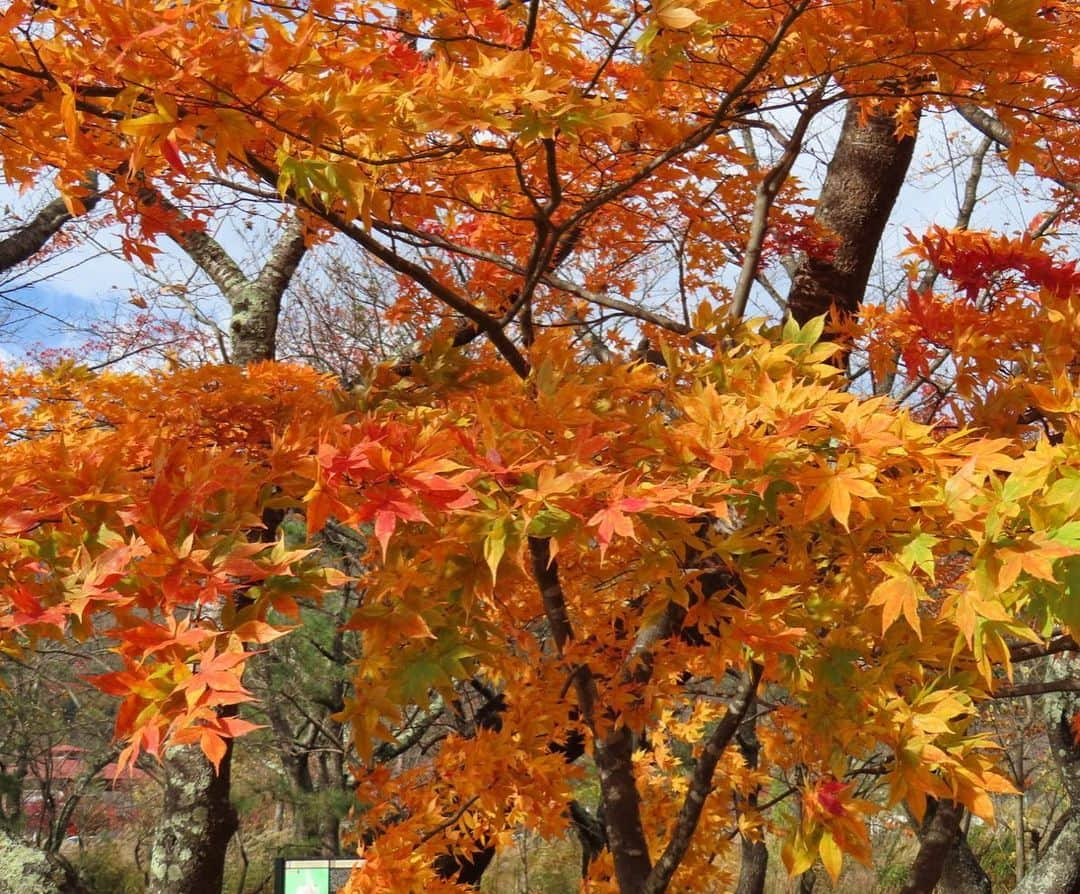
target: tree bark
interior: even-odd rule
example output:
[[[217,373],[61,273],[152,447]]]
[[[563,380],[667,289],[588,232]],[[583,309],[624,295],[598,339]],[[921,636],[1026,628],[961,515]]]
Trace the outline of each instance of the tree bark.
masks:
[[[941,878],[946,860],[961,837],[960,823],[961,809],[954,801],[940,800],[936,804],[920,835],[920,846],[909,874],[909,878],[900,894],[931,894]]]
[[[764,841],[753,842],[745,838],[741,838],[740,871],[738,883],[735,894],[764,894],[768,863],[768,852]]]
[[[1043,707],[1047,723],[1047,733],[1052,754],[1070,803],[1068,817],[1061,829],[1037,862],[1023,878],[1014,890],[1014,894],[1080,894],[1080,749],[1073,737],[1070,725],[1071,718],[1080,710],[1080,696],[1073,692],[1059,692],[1043,697]],[[1046,678],[1056,680],[1075,678],[1080,672],[1080,658],[1072,655],[1053,659]]]
[[[0,828],[0,894],[88,894],[76,878],[69,865],[55,854],[48,854],[37,848],[30,846]]]
[[[1074,811],[1062,830],[1014,890],[1014,894],[1080,894],[1080,811]]]
[[[5,271],[27,260],[40,251],[57,232],[73,217],[63,199],[58,197],[50,201],[32,218],[10,236],[0,241],[0,272]],[[87,213],[100,201],[101,195],[96,191],[97,181],[95,177],[86,183],[91,192],[81,200]]]
[[[282,298],[306,251],[306,226],[298,216],[292,216],[256,278],[249,277],[223,247],[203,229],[184,228],[187,217],[166,197],[147,185],[139,195],[146,206],[158,205],[173,216],[177,225],[167,234],[219,289],[230,305],[230,348],[227,362],[238,365],[275,359],[276,339]]]
[[[753,842],[741,836],[740,874],[735,894],[763,894],[765,885],[768,863],[768,852],[764,841]],[[737,743],[741,753],[748,766],[756,769],[758,765],[760,746],[756,733],[756,717],[745,721],[737,734]],[[747,798],[751,807],[757,807],[757,791]],[[756,704],[751,704],[750,711],[755,710]]]
[[[166,782],[163,813],[157,822],[151,846],[149,894],[217,894],[222,890],[225,854],[229,843],[238,828],[238,818],[229,796],[233,740],[227,738],[225,754],[217,774],[200,750],[194,747],[174,749],[166,760]],[[172,236],[176,241],[222,291],[233,310],[231,363],[240,364],[274,359],[277,323],[283,294],[305,251],[303,224],[294,217],[257,278],[249,281],[236,263],[215,240],[199,230]],[[279,520],[267,511],[262,539],[274,538]],[[148,190],[145,202],[159,202],[177,212],[165,198]],[[236,705],[221,710],[235,714]],[[322,830],[327,838],[336,828]]]
[[[247,277],[235,262],[215,240],[202,230],[178,231],[172,238],[219,288],[231,305],[229,362],[239,365],[274,359],[276,349],[276,336],[282,297],[306,250],[305,226],[299,218],[293,217],[286,226],[285,232],[273,249],[258,276],[253,279]]]
[[[939,894],[992,894],[992,883],[970,846],[965,836],[961,833],[947,854],[938,887]]]
[[[147,894],[211,894],[221,891],[227,847],[238,826],[237,814],[229,799],[232,749],[228,747],[217,774],[198,748],[184,747],[171,749],[165,757],[166,785],[163,811],[158,821],[151,849]]]
[[[805,257],[796,269],[788,299],[789,313],[801,324],[834,308],[842,316],[854,314],[862,301],[881,237],[909,168],[915,143],[915,135],[897,139],[894,134],[895,120],[889,115],[871,117],[865,124],[860,124],[858,102],[850,101],[815,213],[815,220],[835,235],[836,247],[831,258]]]
[[[593,757],[599,775],[602,811],[607,842],[613,857],[616,878],[620,894],[641,894],[653,868],[642,821],[640,799],[633,767],[634,734],[627,726],[611,727],[611,717],[599,717],[597,686],[588,665],[581,665],[572,673],[581,715],[594,732]],[[556,648],[561,655],[574,637],[559,576],[558,562],[551,557],[549,541],[543,538],[528,537],[532,567]]]
[[[581,879],[587,878],[591,864],[607,846],[607,843],[602,814],[594,817],[582,804],[575,800],[570,802],[569,811],[571,821],[581,846]]]
[[[633,768],[634,736],[627,727],[623,726],[595,741],[593,757],[599,773],[602,809],[607,840],[614,859],[616,877],[620,894],[640,894],[651,873],[652,865],[642,825],[640,795],[637,789]]]

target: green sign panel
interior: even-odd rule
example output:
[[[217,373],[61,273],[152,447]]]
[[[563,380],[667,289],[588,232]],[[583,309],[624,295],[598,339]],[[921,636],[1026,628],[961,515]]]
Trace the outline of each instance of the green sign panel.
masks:
[[[328,866],[291,866],[286,863],[284,883],[284,894],[330,894],[330,871]]]
[[[276,862],[275,894],[335,894],[344,888],[354,867],[360,865],[364,861],[357,859],[290,859],[279,858]]]

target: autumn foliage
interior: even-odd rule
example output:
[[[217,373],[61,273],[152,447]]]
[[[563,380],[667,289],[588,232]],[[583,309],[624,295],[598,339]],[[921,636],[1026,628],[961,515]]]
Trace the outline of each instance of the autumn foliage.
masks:
[[[742,319],[756,275],[782,258],[844,259],[792,168],[810,124],[843,101],[898,140],[915,136],[921,117],[973,106],[993,112],[1005,161],[1075,190],[1078,6],[1069,2],[735,2],[333,2],[14,0],[0,16],[0,159],[7,180],[29,186],[47,170],[77,212],[89,170],[107,177],[128,257],[152,264],[159,236],[199,230],[215,188],[299,209],[310,242],[347,237],[397,278],[389,321],[418,335],[410,356],[368,365],[350,385],[286,364],[93,374],[73,364],[0,376],[0,647],[14,655],[40,637],[108,638],[118,666],[94,681],[117,699],[124,762],[196,742],[215,765],[251,724],[240,717],[246,663],[297,622],[297,603],[350,583],[364,596],[347,625],[364,643],[344,710],[360,760],[356,845],[367,860],[351,891],[463,891],[436,860],[506,843],[516,828],[561,833],[583,768],[552,746],[581,733],[598,775],[608,843],[584,882],[593,891],[723,890],[732,883],[724,853],[732,840],[779,833],[789,872],[871,858],[867,816],[902,804],[920,821],[931,799],[948,799],[989,821],[993,794],[1012,792],[978,712],[1010,686],[1014,651],[1080,630],[1079,274],[1033,227],[1021,235],[937,227],[909,238],[909,287],[895,304],[783,323]],[[445,740],[427,763],[397,772],[373,758],[379,744],[396,740],[406,711],[475,678],[501,695],[499,723]],[[370,543],[353,579],[331,567],[322,535],[345,525]],[[781,818],[754,803],[782,772],[797,780],[798,808]],[[854,350],[876,383],[899,377],[909,409],[851,383]],[[736,728],[753,709],[762,756],[753,767],[733,743]],[[740,131],[781,131],[771,167],[751,155]],[[881,803],[855,796],[859,774],[881,777]],[[306,543],[286,543],[281,518],[305,523]],[[935,390],[932,376],[945,364],[953,385]]]
[[[363,393],[337,394],[331,382],[296,367],[209,368],[141,378],[66,371],[5,376],[2,526],[6,648],[21,636],[107,636],[124,665],[95,683],[123,700],[116,732],[128,742],[125,759],[172,743],[198,742],[211,759],[251,725],[214,709],[245,700],[243,665],[261,644],[288,631],[298,595],[313,595],[343,582],[312,553],[257,538],[267,511],[305,512],[313,544],[327,520],[371,530],[379,547],[369,554],[362,583],[368,596],[348,624],[365,635],[355,698],[345,707],[363,759],[394,730],[401,708],[474,673],[503,685],[508,706],[502,729],[446,744],[434,764],[391,778],[383,767],[362,782],[370,824],[396,819],[367,851],[371,870],[358,878],[356,890],[434,890],[433,854],[500,837],[522,823],[549,833],[560,829],[574,776],[548,747],[552,736],[582,725],[602,737],[617,723],[644,731],[635,764],[646,834],[661,850],[687,787],[678,754],[692,754],[724,709],[715,699],[686,700],[685,675],[719,682],[762,665],[761,697],[776,701],[759,725],[765,762],[751,772],[736,752],[726,752],[681,873],[707,874],[713,849],[735,827],[750,833],[762,820],[735,805],[777,765],[805,767],[804,811],[785,856],[797,872],[818,855],[834,874],[844,853],[867,860],[866,812],[842,782],[852,758],[877,761],[893,798],[921,815],[928,797],[950,797],[990,819],[988,792],[1011,790],[971,720],[1009,663],[1009,642],[1032,640],[1058,623],[1078,633],[1071,570],[1080,553],[1075,438],[1022,453],[1014,442],[935,432],[879,399],[861,399],[838,388],[831,345],[814,344],[817,324],[776,343],[744,330],[734,348],[680,359],[666,371],[641,363],[582,366],[559,337],[542,342],[543,361],[529,381],[462,377],[455,388],[373,386]],[[547,541],[576,633],[560,650],[536,634],[542,613],[528,542]],[[675,605],[697,636],[642,654],[639,633]],[[567,677],[587,664],[596,688],[594,717],[569,712]],[[424,840],[451,817],[453,833]]]

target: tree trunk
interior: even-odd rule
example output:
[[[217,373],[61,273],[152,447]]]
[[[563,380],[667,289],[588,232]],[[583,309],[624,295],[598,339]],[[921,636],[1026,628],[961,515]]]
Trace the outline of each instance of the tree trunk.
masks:
[[[735,894],[763,894],[765,885],[768,862],[768,852],[764,841],[753,842],[741,836],[740,874]],[[748,767],[757,768],[760,749],[760,744],[756,735],[756,719],[752,717],[741,726],[737,735],[737,745]],[[757,807],[758,796],[756,790],[748,798],[750,806]],[[749,711],[754,711],[756,703],[750,705]]]
[[[648,851],[641,819],[640,795],[637,789],[633,768],[634,736],[626,726],[622,726],[595,742],[593,757],[599,773],[603,815],[607,840],[614,859],[616,877],[620,894],[637,894],[642,890],[652,870],[652,862]]]
[[[50,855],[26,844],[0,829],[0,894],[86,894],[67,864],[60,861],[57,855]]]
[[[1015,888],[1014,894],[1080,894],[1080,748],[1074,740],[1070,726],[1071,719],[1080,709],[1080,695],[1063,692],[1043,696],[1043,707],[1047,723],[1047,733],[1052,754],[1070,803],[1068,818],[1040,858]],[[1052,658],[1046,679],[1065,679],[1076,677],[1080,671],[1080,656]]]
[[[768,862],[768,852],[764,841],[753,842],[745,838],[741,838],[740,872],[738,884],[735,894],[764,894]]]
[[[157,823],[151,845],[149,894],[217,894],[221,891],[226,850],[238,827],[238,818],[229,797],[233,740],[225,739],[226,751],[217,774],[198,748],[174,749],[166,760],[166,777],[163,812]],[[241,364],[274,359],[276,328],[283,294],[304,252],[304,228],[297,218],[292,219],[257,278],[250,281],[219,244],[200,230],[177,234],[173,237],[212,281],[218,285],[233,309],[231,362]],[[269,541],[275,537],[280,513],[266,511],[261,539]],[[160,202],[171,207],[164,197],[149,192],[146,201]],[[221,713],[236,713],[237,706],[227,706]]]
[[[227,846],[238,826],[237,814],[229,799],[232,750],[228,748],[217,773],[198,748],[190,747],[169,749],[164,762],[167,779],[163,812],[157,824],[150,856],[148,894],[211,894],[221,891]]]
[[[792,317],[801,324],[834,308],[841,316],[854,314],[862,301],[881,237],[910,165],[915,142],[915,136],[895,139],[895,120],[889,115],[872,117],[860,125],[858,102],[850,101],[815,213],[815,220],[830,231],[837,242],[832,257],[805,257],[796,269],[788,299],[788,308]]]
[[[1024,877],[1014,890],[1014,894],[1080,894],[1080,812],[1074,812],[1061,831],[1036,863]]]
[[[965,836],[961,834],[947,854],[938,887],[939,894],[992,894],[992,882],[972,850]]]
[[[602,815],[594,816],[582,805],[574,799],[569,806],[569,814],[575,831],[581,846],[581,879],[587,878],[592,863],[607,846],[606,836]]]
[[[933,812],[920,834],[920,847],[909,874],[909,878],[900,894],[931,894],[941,878],[946,860],[953,851],[961,836],[960,824],[961,808],[954,802],[940,799],[933,808]]]
[[[230,362],[237,365],[274,359],[276,349],[276,335],[282,298],[306,250],[305,227],[300,218],[294,217],[289,220],[282,236],[272,250],[257,277],[249,278],[221,246],[205,232],[200,230],[179,230],[171,237],[217,286],[230,304]]]
[[[1016,797],[1016,844],[1015,867],[1017,883],[1021,880],[1026,872],[1027,857],[1026,852],[1026,842],[1025,801],[1023,792]]]

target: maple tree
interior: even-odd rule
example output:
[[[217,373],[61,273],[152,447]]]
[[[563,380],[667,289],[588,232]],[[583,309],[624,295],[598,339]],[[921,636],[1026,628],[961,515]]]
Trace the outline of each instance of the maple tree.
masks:
[[[875,250],[911,160],[920,119],[955,108],[1063,194],[1057,220],[1075,216],[1076,3],[1015,0],[904,3],[506,3],[192,2],[173,4],[15,0],[0,17],[0,136],[7,180],[27,185],[51,169],[73,212],[88,204],[88,171],[106,179],[129,257],[152,263],[158,237],[205,248],[200,217],[182,211],[210,183],[298,209],[282,249],[294,267],[309,242],[340,234],[398,277],[388,319],[423,335],[411,355],[369,369],[351,391],[310,370],[281,365],[94,376],[77,367],[2,374],[5,456],[0,465],[4,649],[38,636],[109,636],[123,667],[96,680],[118,700],[125,761],[191,743],[217,765],[251,724],[229,709],[250,699],[242,673],[262,645],[287,632],[297,601],[347,583],[313,552],[327,523],[360,528],[374,544],[353,576],[364,600],[346,624],[364,643],[345,710],[359,757],[363,866],[350,883],[353,891],[462,889],[437,866],[446,853],[463,862],[525,825],[547,835],[564,830],[579,768],[552,745],[582,734],[599,777],[605,848],[587,869],[589,889],[643,892],[728,886],[723,842],[780,832],[789,871],[871,857],[865,817],[880,806],[854,795],[859,771],[881,775],[886,802],[956,830],[960,808],[990,819],[993,793],[1013,792],[977,719],[982,702],[1009,693],[1012,662],[1041,656],[1078,632],[1077,274],[1074,263],[1045,246],[1046,229],[1017,237],[959,227],[912,236],[911,290],[892,308],[862,305]],[[405,709],[473,677],[498,690],[499,722],[446,740],[430,762],[396,774],[373,759],[378,744],[396,740]],[[257,359],[249,342],[272,340],[282,289],[267,298],[229,271],[215,278],[232,304],[236,360]],[[816,206],[793,172],[810,129],[843,104],[839,143]],[[796,255],[784,327],[741,322],[767,266]],[[873,378],[938,391],[914,413],[847,388],[851,346],[865,352]],[[784,772],[802,806],[787,828],[754,802]],[[295,549],[260,539],[280,512],[302,514],[311,544]],[[931,890],[942,859],[924,846],[907,890]],[[760,128],[775,137],[775,161],[763,166],[737,135]],[[733,743],[751,722],[761,749],[755,765]],[[678,284],[657,286],[652,271],[672,261]],[[672,300],[650,304],[649,283]]]

